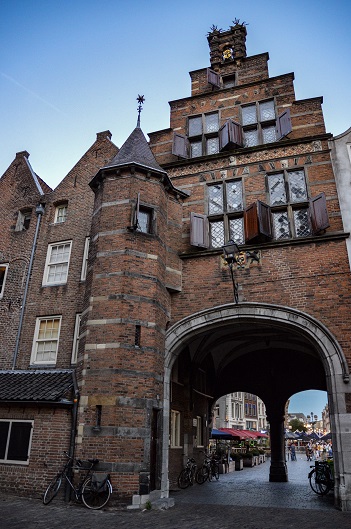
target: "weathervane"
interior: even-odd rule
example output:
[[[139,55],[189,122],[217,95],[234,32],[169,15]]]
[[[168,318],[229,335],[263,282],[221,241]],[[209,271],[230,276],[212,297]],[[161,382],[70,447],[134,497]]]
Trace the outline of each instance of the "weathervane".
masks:
[[[141,128],[140,127],[140,115],[142,110],[142,106],[145,101],[145,99],[143,95],[138,95],[137,100],[139,104],[138,107],[138,114],[137,127]]]

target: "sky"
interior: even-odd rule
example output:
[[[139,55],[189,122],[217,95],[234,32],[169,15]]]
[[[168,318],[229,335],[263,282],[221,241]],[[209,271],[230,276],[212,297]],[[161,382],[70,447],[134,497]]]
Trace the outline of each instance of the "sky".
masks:
[[[235,18],[247,24],[247,55],[269,52],[269,67],[271,76],[294,72],[296,99],[324,96],[323,107],[327,131],[337,135],[351,127],[351,110],[350,99],[351,73],[349,53],[351,42],[349,23],[351,16],[351,2],[347,0],[296,0],[288,6],[280,1],[247,0],[239,3],[220,0],[179,0],[175,3],[154,0],[0,0],[0,176],[4,173],[19,151],[28,150],[33,170],[54,189],[95,140],[97,131],[111,130],[113,142],[120,147],[136,126],[138,94],[144,95],[146,101],[140,118],[144,134],[169,127],[169,101],[190,96],[190,71],[209,66],[209,51],[206,35],[213,24],[227,31]]]
[[[311,412],[318,417],[318,421],[322,419],[322,411],[325,407],[327,403],[327,393],[324,391],[309,390],[309,391],[300,392],[292,396],[290,400],[288,409],[288,413],[303,413],[307,418],[307,415],[311,415]]]
[[[296,0],[290,5],[277,0],[248,0],[239,3],[220,0],[179,0],[175,3],[155,0],[0,0],[0,176],[4,173],[19,151],[28,150],[33,170],[54,189],[96,139],[96,133],[106,130],[112,131],[112,141],[120,148],[137,124],[137,94],[146,96],[141,118],[141,127],[145,134],[169,127],[169,101],[190,96],[190,71],[210,66],[206,35],[212,25],[227,31],[235,18],[247,24],[247,56],[268,52],[270,77],[294,72],[296,99],[324,96],[323,108],[327,131],[337,136],[351,127],[350,87],[351,83],[350,53],[351,45],[351,0]],[[312,411],[320,417],[327,400],[325,392],[310,392],[292,397],[289,411],[308,414]]]

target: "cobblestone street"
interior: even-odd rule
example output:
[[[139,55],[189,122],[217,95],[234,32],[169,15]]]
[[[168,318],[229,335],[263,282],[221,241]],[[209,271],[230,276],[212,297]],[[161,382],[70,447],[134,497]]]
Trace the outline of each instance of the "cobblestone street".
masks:
[[[310,463],[306,461],[304,456],[298,455],[297,462],[288,462],[289,483],[268,483],[269,461],[255,468],[246,468],[242,471],[221,475],[219,481],[197,485],[185,490],[173,491],[170,496],[175,499],[175,506],[168,509],[153,509],[149,511],[130,510],[110,507],[102,511],[91,511],[78,504],[67,505],[56,499],[48,506],[43,505],[40,498],[24,499],[6,495],[2,496],[0,502],[1,527],[8,529],[52,529],[56,528],[83,529],[95,529],[99,527],[138,529],[211,529],[239,527],[245,529],[351,529],[351,513],[341,512],[334,508],[332,492],[326,497],[319,497],[310,489],[307,477]]]

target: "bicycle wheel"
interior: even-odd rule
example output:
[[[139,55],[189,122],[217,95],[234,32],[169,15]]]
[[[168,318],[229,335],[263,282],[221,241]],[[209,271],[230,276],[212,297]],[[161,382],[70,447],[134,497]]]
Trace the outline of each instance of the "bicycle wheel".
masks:
[[[329,481],[323,472],[322,474],[320,468],[316,473],[316,469],[313,469],[309,474],[309,482],[312,489],[316,494],[320,495],[324,495],[328,493],[330,489]]]
[[[47,488],[44,494],[43,499],[43,503],[46,505],[50,503],[54,498],[57,494],[60,488],[62,481],[62,475],[58,474],[55,478],[50,484]]]
[[[178,484],[179,488],[184,489],[190,486],[191,482],[188,469],[184,468],[180,473],[178,477]]]
[[[195,479],[198,484],[202,484],[207,480],[209,476],[208,467],[204,466],[200,466],[195,475]]]
[[[82,486],[82,492],[81,494],[82,500],[85,506],[90,509],[96,510],[100,509],[106,505],[110,498],[112,491],[112,486],[109,480],[107,479],[103,487],[97,488],[93,486],[92,479],[90,476],[85,481]]]
[[[214,464],[212,468],[212,475],[216,478],[214,479],[219,480],[219,465],[218,463],[214,463]]]

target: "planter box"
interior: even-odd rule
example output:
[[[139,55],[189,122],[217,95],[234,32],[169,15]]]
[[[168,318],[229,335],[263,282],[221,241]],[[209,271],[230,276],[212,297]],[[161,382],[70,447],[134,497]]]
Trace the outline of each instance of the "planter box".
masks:
[[[229,463],[229,467],[228,472],[233,472],[235,469],[235,463],[234,461],[230,461]]]
[[[224,474],[225,472],[225,465],[223,463],[219,463],[219,472],[220,474]]]
[[[243,459],[237,459],[239,460],[235,460],[235,471],[243,470],[244,465],[243,463]]]
[[[252,457],[248,458],[244,456],[243,462],[243,466],[246,467],[253,467],[254,465],[254,458]]]

